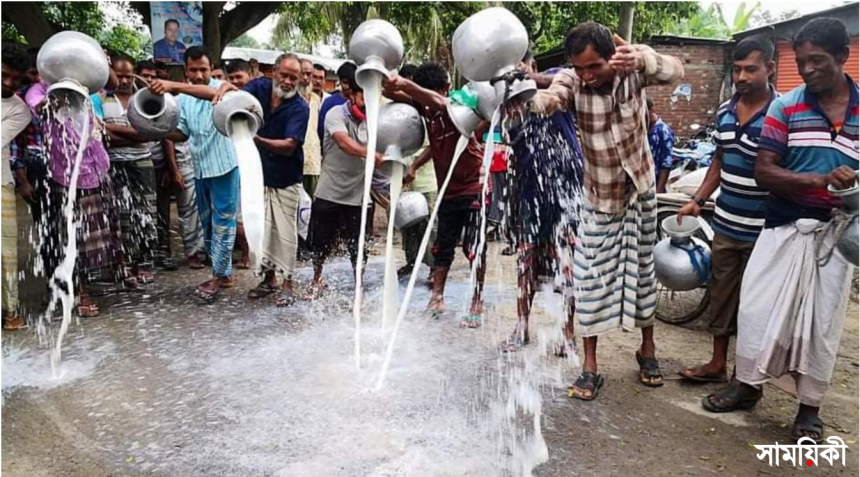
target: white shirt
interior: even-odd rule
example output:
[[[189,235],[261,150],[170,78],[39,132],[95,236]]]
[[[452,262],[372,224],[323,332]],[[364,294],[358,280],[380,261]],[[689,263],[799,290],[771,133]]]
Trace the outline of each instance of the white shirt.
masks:
[[[24,101],[15,94],[9,98],[2,98],[2,132],[2,159],[4,163],[2,167],[2,185],[14,184],[14,177],[11,171],[11,165],[10,144],[30,123],[32,118],[30,110]]]

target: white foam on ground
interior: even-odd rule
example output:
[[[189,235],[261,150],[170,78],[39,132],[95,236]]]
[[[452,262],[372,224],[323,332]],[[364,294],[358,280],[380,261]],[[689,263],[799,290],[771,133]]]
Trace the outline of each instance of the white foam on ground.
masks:
[[[109,342],[103,342],[97,347],[92,340],[86,339],[68,344],[64,349],[63,361],[57,367],[57,377],[53,376],[51,360],[52,350],[45,348],[21,348],[11,345],[3,349],[2,366],[2,390],[5,394],[19,387],[32,387],[42,389],[51,389],[87,377],[92,374],[101,361],[115,352],[115,346]]]

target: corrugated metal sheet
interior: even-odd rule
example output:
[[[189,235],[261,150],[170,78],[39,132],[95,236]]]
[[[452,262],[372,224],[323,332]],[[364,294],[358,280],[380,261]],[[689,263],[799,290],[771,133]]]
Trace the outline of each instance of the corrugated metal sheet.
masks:
[[[785,93],[804,83],[797,70],[794,53],[791,42],[787,40],[777,40],[777,63],[776,86],[777,90],[781,93]],[[856,81],[860,80],[860,43],[858,43],[858,36],[854,36],[851,41],[849,58],[845,66],[845,71]]]

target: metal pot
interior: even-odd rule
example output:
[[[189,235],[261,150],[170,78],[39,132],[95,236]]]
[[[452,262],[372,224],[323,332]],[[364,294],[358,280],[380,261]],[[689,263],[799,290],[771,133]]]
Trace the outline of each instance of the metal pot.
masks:
[[[37,67],[44,81],[49,85],[55,85],[54,90],[70,85],[69,81],[76,83],[86,89],[88,93],[94,93],[102,89],[108,81],[109,73],[109,66],[104,52],[96,40],[82,33],[74,31],[63,31],[52,36],[43,44],[37,57]]]
[[[403,103],[386,103],[381,106],[378,122],[377,145],[377,151],[384,154],[386,160],[393,160],[405,164],[405,158],[417,152],[424,145],[425,131],[424,124],[420,114],[413,106]]]
[[[402,230],[411,226],[430,216],[429,204],[422,193],[413,191],[409,191],[403,193],[397,203],[394,220],[394,225],[397,230]]]
[[[130,124],[140,135],[154,139],[162,139],[177,128],[179,121],[179,112],[177,100],[171,95],[154,95],[147,89],[141,89],[133,95],[129,102],[127,117]]]
[[[837,248],[843,256],[852,264],[857,267],[860,262],[860,250],[858,250],[858,233],[860,233],[858,229],[858,215],[854,214],[849,224],[842,233],[837,243]]]
[[[262,106],[256,98],[248,92],[242,91],[232,91],[225,94],[221,101],[214,106],[212,115],[214,124],[217,130],[223,135],[230,137],[232,134],[232,120],[237,117],[245,117],[248,121],[249,129],[253,135],[264,125],[264,118]]]
[[[844,203],[843,207],[846,212],[851,213],[857,213],[860,208],[860,186],[856,181],[854,186],[846,189],[835,189],[832,185],[828,185],[828,191],[834,196],[842,198]]]
[[[692,236],[699,230],[698,220],[692,217],[684,217],[680,226],[677,222],[677,216],[670,216],[663,220],[661,227],[668,237],[660,241],[654,248],[655,274],[660,283],[671,290],[682,291],[691,290],[699,287],[706,283],[710,275],[710,264],[711,250],[705,242]]]
[[[467,89],[477,97],[477,109],[472,109],[466,106],[449,101],[447,108],[449,116],[457,129],[464,137],[471,137],[477,127],[482,119],[490,121],[496,110],[502,102],[502,97],[497,94],[496,89],[487,82],[470,82],[463,88]]]
[[[356,81],[359,86],[365,88],[380,76],[387,77],[390,71],[394,69],[401,63],[404,52],[403,39],[396,27],[386,21],[378,19],[364,21],[353,33],[349,45],[349,57],[359,65],[355,75]]]
[[[458,26],[452,38],[452,52],[456,67],[461,74],[471,81],[489,81],[515,69],[528,49],[528,33],[524,26],[514,14],[505,8],[495,7],[483,10],[471,16]]]

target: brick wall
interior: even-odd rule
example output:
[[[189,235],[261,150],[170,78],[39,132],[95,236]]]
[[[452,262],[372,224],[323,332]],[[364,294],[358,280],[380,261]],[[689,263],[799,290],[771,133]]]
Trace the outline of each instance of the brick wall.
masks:
[[[711,118],[709,111],[715,112],[720,103],[720,90],[730,64],[731,47],[721,44],[705,45],[651,44],[658,53],[676,56],[683,62],[685,70],[685,78],[676,84],[648,88],[648,96],[654,101],[656,110],[663,120],[673,128],[679,138],[689,137],[693,132],[688,126],[695,123],[705,126]],[[688,83],[692,85],[692,96],[689,102],[680,97],[675,108],[671,108],[670,95],[680,83]]]

